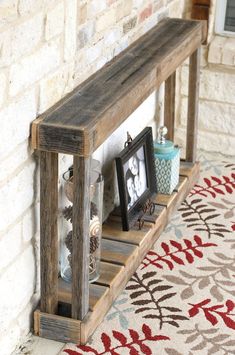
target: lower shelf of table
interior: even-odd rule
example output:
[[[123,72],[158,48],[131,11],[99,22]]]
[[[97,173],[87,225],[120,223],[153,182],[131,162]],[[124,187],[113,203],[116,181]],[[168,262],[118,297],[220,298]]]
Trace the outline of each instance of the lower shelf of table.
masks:
[[[140,231],[137,227],[127,232],[123,232],[121,228],[121,224],[116,221],[111,220],[103,225],[102,247],[101,258],[100,276],[96,283],[90,285],[89,312],[82,321],[76,320],[70,318],[71,308],[71,285],[59,278],[58,285],[59,295],[59,307],[57,315],[52,315],[36,310],[34,316],[34,330],[36,335],[55,340],[65,342],[72,342],[81,344],[85,344],[90,336],[101,322],[114,301],[123,290],[126,284],[133,274],[143,259],[146,254],[155,242],[167,224],[174,210],[179,206],[198,179],[199,173],[199,162],[194,164],[188,163],[181,163],[180,176],[179,184],[171,195],[166,195],[158,194],[155,200],[156,206],[154,215],[146,219],[143,227]]]

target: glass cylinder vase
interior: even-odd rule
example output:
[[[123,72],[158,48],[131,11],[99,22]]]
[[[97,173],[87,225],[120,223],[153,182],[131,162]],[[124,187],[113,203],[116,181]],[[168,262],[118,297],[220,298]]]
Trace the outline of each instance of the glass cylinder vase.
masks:
[[[89,281],[92,282],[96,281],[99,277],[100,263],[101,239],[102,235],[102,222],[103,200],[103,186],[104,184],[102,175],[101,175],[99,166],[97,166],[97,161],[93,160],[91,177],[90,180],[90,216],[89,233],[88,237],[90,242],[89,247]],[[61,243],[61,254],[60,258],[61,268],[61,276],[66,282],[71,282],[72,278],[72,225],[73,193],[73,169],[71,168],[63,174],[63,192],[66,196],[65,200],[65,204],[62,210],[63,219],[63,223]]]

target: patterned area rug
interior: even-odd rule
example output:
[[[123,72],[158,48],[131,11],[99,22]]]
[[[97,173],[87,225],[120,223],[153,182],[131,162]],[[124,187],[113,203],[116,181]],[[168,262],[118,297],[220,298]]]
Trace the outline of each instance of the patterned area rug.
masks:
[[[136,355],[140,354],[153,355],[182,355],[235,354],[235,164],[222,162],[203,160],[200,180],[180,207],[178,211],[172,219],[170,224],[146,257],[128,284],[86,346],[67,345],[60,355],[78,355],[82,354],[97,355],[105,354],[118,355]]]

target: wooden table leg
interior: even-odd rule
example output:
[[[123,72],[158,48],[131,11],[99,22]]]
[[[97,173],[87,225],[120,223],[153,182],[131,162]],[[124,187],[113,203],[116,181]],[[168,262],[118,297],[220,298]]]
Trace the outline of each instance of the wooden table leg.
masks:
[[[188,102],[188,110],[187,127],[186,150],[186,161],[191,162],[195,162],[196,158],[197,138],[198,114],[199,91],[200,71],[200,47],[192,54],[190,58],[189,69],[189,79]]]
[[[57,226],[58,204],[58,155],[59,154],[41,151],[40,154],[40,249],[41,271],[41,301],[40,305],[41,311],[46,313],[55,314],[58,306],[58,235]]]
[[[89,237],[90,209],[90,191],[89,187],[90,159],[88,158],[74,156],[73,171],[74,192],[73,203],[73,239],[72,262],[72,318],[82,320],[88,312],[89,306],[89,244],[90,246]]]
[[[168,132],[166,138],[172,141],[174,141],[174,134],[175,114],[175,88],[176,76],[176,72],[174,72],[165,82],[165,91],[164,112],[164,125],[168,128]]]

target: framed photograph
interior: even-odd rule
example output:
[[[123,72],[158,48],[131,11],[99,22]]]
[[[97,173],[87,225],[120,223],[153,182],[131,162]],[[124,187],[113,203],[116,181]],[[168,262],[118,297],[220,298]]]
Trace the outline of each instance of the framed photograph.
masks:
[[[124,231],[128,231],[144,213],[143,211],[143,207],[148,199],[153,197],[157,192],[156,176],[154,160],[153,140],[151,127],[146,127],[134,140],[129,143],[116,159],[116,164],[120,202],[122,225]]]

